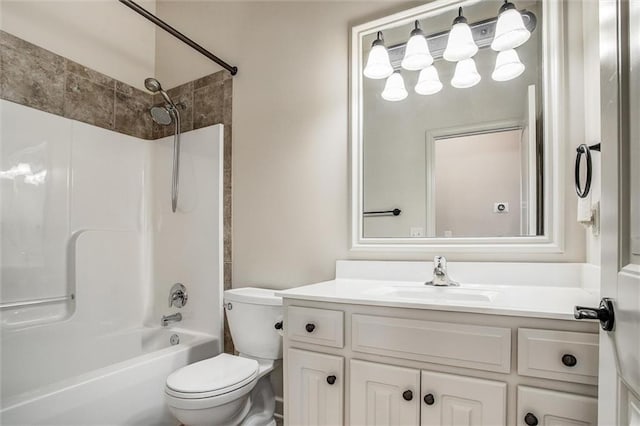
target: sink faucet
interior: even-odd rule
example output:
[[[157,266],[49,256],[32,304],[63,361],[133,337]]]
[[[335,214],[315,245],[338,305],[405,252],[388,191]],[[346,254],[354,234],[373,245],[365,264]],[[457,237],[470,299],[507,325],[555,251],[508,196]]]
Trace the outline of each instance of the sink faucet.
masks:
[[[435,256],[433,261],[434,265],[433,276],[432,280],[425,283],[425,285],[442,286],[459,286],[459,283],[454,281],[450,279],[447,272],[446,263],[446,258],[443,256]]]
[[[181,313],[176,313],[167,316],[163,315],[161,319],[161,325],[162,327],[166,327],[172,322],[178,322],[182,320],[182,316]]]

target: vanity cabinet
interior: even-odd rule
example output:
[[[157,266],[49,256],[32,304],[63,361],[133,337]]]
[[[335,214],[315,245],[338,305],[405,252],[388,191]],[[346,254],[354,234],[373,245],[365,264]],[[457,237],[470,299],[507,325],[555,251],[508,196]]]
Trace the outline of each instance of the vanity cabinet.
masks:
[[[478,379],[457,375],[420,370],[358,360],[351,360],[350,365],[350,425],[408,425],[435,426],[440,425],[499,426],[506,424],[506,383]]]
[[[351,360],[350,365],[350,425],[371,425],[390,426],[399,425],[416,426],[420,424],[420,370],[357,360]]]
[[[288,349],[287,354],[287,367],[289,388],[288,411],[288,423],[292,425],[339,426],[343,424],[344,362],[342,357],[294,349]]]
[[[476,426],[597,425],[597,406],[598,326],[596,322],[584,322],[561,318],[549,318],[369,305],[295,299],[284,297],[285,426],[321,425],[408,425],[412,426],[471,425]]]
[[[518,426],[532,426],[536,425],[543,426],[597,426],[597,399],[585,396],[523,386],[519,386],[517,391],[518,395],[517,401],[518,411]]]

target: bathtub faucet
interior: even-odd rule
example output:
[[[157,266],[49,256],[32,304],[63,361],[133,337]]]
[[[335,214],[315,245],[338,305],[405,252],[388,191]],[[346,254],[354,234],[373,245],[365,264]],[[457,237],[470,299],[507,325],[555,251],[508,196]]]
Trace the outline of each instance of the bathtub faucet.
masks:
[[[168,326],[170,322],[178,322],[182,320],[182,316],[181,313],[176,313],[167,316],[163,315],[161,319],[161,326],[164,327]]]

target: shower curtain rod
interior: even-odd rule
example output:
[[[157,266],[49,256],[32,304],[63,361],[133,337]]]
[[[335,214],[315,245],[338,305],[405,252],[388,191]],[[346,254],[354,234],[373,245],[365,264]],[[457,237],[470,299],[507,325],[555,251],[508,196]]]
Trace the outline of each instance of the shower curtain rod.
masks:
[[[180,40],[219,65],[229,71],[231,75],[236,75],[238,71],[237,67],[233,66],[222,60],[168,24],[139,5],[131,0],[118,0],[123,4],[158,26]]]

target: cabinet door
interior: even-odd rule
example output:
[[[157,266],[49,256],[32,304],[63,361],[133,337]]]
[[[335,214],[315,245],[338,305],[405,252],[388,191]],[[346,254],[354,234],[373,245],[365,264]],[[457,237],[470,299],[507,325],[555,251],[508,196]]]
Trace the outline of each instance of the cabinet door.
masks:
[[[381,426],[417,426],[419,422],[419,401],[420,383],[418,370],[362,361],[352,360],[350,364],[350,426],[370,425]]]
[[[507,388],[506,383],[422,370],[422,392],[421,399],[422,407],[421,426],[428,426],[452,425],[459,426],[469,425],[478,426],[497,426],[506,424],[506,398]]]
[[[568,393],[522,386],[518,386],[517,409],[518,414],[517,422],[518,426],[536,425],[545,426],[597,426],[597,402],[596,398]]]
[[[290,426],[319,426],[324,425],[339,426],[343,424],[343,392],[344,386],[343,361],[342,357],[323,354],[294,349],[289,349],[287,353],[288,393],[286,402],[288,415],[284,418]]]

